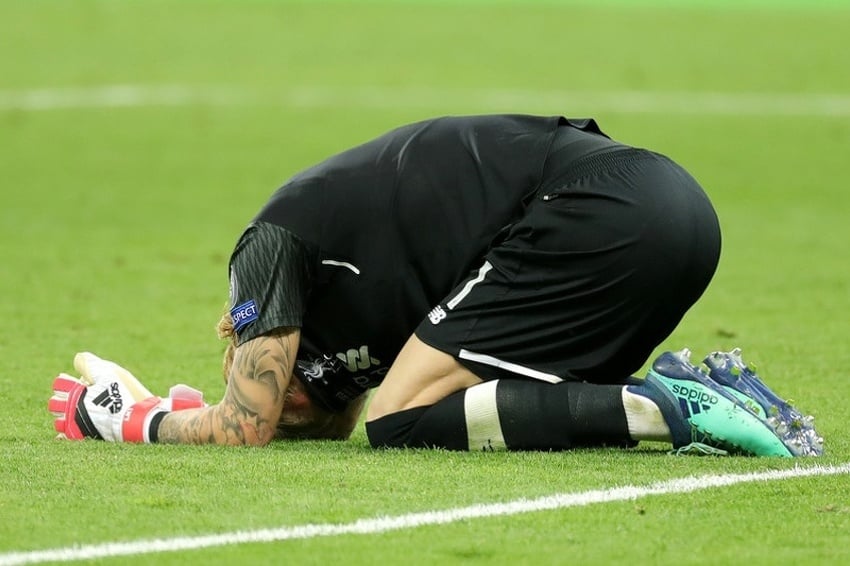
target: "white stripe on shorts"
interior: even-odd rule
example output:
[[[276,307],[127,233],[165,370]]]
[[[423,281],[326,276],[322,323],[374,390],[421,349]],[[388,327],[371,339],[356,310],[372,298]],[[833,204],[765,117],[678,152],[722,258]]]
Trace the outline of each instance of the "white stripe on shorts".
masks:
[[[492,269],[492,265],[487,261],[485,261],[475,278],[467,282],[458,294],[447,303],[447,308],[450,310],[454,309],[471,291],[474,286],[484,280],[487,273]]]
[[[488,355],[472,352],[462,348],[457,357],[496,367],[518,374],[551,383],[558,383],[564,380],[554,374],[550,374],[493,357]]]

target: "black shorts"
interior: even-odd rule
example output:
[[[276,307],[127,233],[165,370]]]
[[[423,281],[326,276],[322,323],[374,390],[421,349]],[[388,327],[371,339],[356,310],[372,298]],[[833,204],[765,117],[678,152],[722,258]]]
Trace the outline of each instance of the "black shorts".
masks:
[[[482,265],[432,310],[415,332],[422,341],[453,356],[484,380],[521,376],[549,381],[578,380],[600,383],[620,383],[641,367],[705,290],[716,269],[720,251],[720,229],[714,209],[700,186],[686,171],[663,155],[618,144],[598,135],[563,126],[548,157],[542,185],[520,219],[490,248]]]

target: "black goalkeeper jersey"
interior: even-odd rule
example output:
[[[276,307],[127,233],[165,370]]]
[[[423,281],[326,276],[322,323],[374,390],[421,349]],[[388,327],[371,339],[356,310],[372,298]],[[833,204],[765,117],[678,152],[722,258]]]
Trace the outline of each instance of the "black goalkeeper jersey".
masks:
[[[380,383],[402,346],[429,311],[476,267],[501,231],[522,216],[524,207],[539,186],[547,155],[558,125],[566,122],[565,118],[508,115],[439,118],[401,127],[369,142],[339,154],[300,173],[275,192],[239,240],[231,260],[231,307],[240,344],[278,327],[301,327],[301,345],[298,355],[309,393],[331,410],[341,410],[347,402]],[[598,132],[592,120],[573,124]]]

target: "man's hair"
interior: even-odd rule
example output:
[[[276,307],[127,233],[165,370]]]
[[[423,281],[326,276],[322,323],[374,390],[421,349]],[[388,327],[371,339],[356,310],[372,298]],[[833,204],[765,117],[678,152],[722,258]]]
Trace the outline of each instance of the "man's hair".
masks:
[[[216,330],[219,338],[228,341],[223,357],[223,376],[225,383],[227,383],[233,362],[237,340],[237,335],[235,331],[232,318],[230,313],[229,303],[225,305],[225,310],[216,326]]]

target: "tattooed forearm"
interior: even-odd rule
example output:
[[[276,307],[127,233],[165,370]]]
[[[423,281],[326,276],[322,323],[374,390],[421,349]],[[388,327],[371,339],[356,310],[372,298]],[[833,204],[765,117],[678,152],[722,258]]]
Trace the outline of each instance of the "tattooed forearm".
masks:
[[[265,445],[274,438],[297,351],[299,334],[297,330],[292,329],[251,340],[240,346],[236,350],[225,396],[219,404],[202,409],[173,412],[163,419],[158,430],[159,441],[173,443],[208,443],[238,445]]]
[[[287,336],[276,335],[256,339],[246,343],[236,351],[231,372],[230,380],[242,378],[255,381],[267,386],[275,402],[282,401],[285,393],[285,387],[281,389],[281,373],[285,371],[288,375],[294,361],[294,353],[290,352],[288,343]]]

